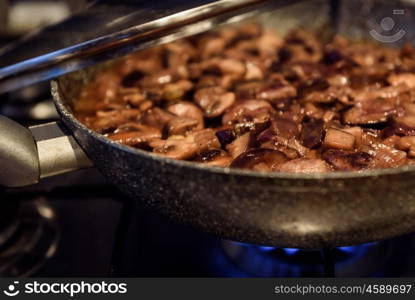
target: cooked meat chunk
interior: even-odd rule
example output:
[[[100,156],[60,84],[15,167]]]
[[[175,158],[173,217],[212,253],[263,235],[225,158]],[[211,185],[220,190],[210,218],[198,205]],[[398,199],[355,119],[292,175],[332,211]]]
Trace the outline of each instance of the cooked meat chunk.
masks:
[[[149,144],[153,149],[153,152],[170,158],[179,159],[187,159],[192,158],[196,154],[198,149],[196,144],[190,139],[183,136],[172,136],[165,140],[160,139],[151,141]]]
[[[174,115],[158,107],[156,107],[147,111],[141,116],[139,120],[142,124],[155,127],[162,128],[173,118],[174,118]]]
[[[103,111],[98,111],[95,116],[88,117],[85,121],[88,126],[97,131],[101,133],[106,133],[112,130],[116,130],[117,127],[129,122],[137,119],[140,115],[140,111],[136,109],[115,109],[117,110]]]
[[[232,157],[226,152],[222,150],[216,149],[212,149],[214,150],[209,150],[201,153],[199,156],[194,159],[194,161],[206,164],[212,166],[225,167],[229,166],[232,160]]]
[[[194,47],[189,41],[185,40],[179,40],[165,45],[165,50],[163,59],[168,68],[176,67],[181,66],[185,66],[188,61],[193,58],[197,55],[196,49]]]
[[[397,147],[401,150],[403,150],[408,151],[408,155],[412,157],[414,156],[415,152],[415,136],[405,136],[400,138],[397,144]]]
[[[407,116],[404,116],[395,118],[388,127],[384,128],[383,132],[383,136],[388,137],[392,135],[405,136],[415,136],[415,116],[409,116],[411,115]]]
[[[198,129],[202,129],[204,126],[203,112],[195,105],[189,102],[182,101],[171,105],[167,107],[167,111],[179,117],[196,120],[198,124],[199,125],[195,128]]]
[[[178,100],[182,99],[185,94],[193,88],[193,83],[187,80],[180,80],[174,83],[169,83],[165,85],[164,84],[163,93],[163,98],[167,100]]]
[[[280,48],[282,46],[283,42],[282,38],[278,36],[275,32],[268,30],[264,30],[264,31],[260,37],[258,38],[257,43],[258,51],[261,57],[273,56],[275,54],[275,50]]]
[[[405,164],[407,155],[404,151],[398,150],[388,146],[382,144],[378,146],[377,145],[377,149],[374,152],[372,164],[375,166],[379,168],[393,168],[401,166]]]
[[[258,171],[271,171],[277,169],[279,165],[287,161],[287,157],[281,152],[269,149],[252,149],[241,154],[232,161],[231,166],[232,167],[247,169],[252,169]]]
[[[232,142],[226,146],[227,151],[230,153],[233,158],[237,157],[238,156],[247,150],[249,147],[250,138],[251,134],[248,132],[237,138]]]
[[[219,141],[223,147],[230,143],[234,141],[236,137],[236,135],[233,129],[224,129],[216,132],[216,135]]]
[[[168,135],[185,135],[186,133],[195,129],[199,126],[200,123],[196,119],[183,117],[176,117],[172,119],[166,124],[166,128]]]
[[[361,142],[363,133],[363,129],[360,127],[350,127],[348,128],[343,128],[342,131],[350,134],[354,136],[356,144],[359,145]]]
[[[313,91],[306,95],[304,99],[304,101],[310,102],[323,103],[330,103],[337,100],[344,103],[348,103],[349,101],[349,93],[350,93],[349,89],[339,88],[341,87],[332,86],[323,91]]]
[[[199,39],[198,48],[200,51],[200,53],[203,58],[208,58],[217,55],[224,51],[226,40],[219,37],[213,36],[207,36],[204,38]]]
[[[370,124],[384,122],[392,115],[396,112],[396,105],[394,99],[383,99],[380,98],[372,100],[368,100],[362,103],[359,103],[344,113],[344,122],[348,124]]]
[[[239,136],[247,132],[251,132],[253,137],[255,137],[261,133],[263,131],[271,126],[271,121],[267,120],[263,122],[253,122],[253,121],[241,123],[236,124],[233,128],[234,133],[238,136]]]
[[[372,159],[371,155],[365,152],[349,152],[341,150],[330,149],[322,153],[322,158],[328,163],[336,170],[343,171],[351,171],[360,170],[364,169],[368,167]]]
[[[205,111],[205,116],[209,118],[216,117],[220,115],[235,102],[235,94],[231,92],[228,92],[224,89],[220,87],[208,87],[197,90],[194,96],[196,103]]]
[[[415,157],[415,136],[406,136],[401,138],[400,138],[396,146],[401,150],[407,151],[407,156],[412,158]]]
[[[249,121],[262,122],[270,118],[270,115],[275,111],[272,107],[267,101],[259,100],[248,100],[236,103],[223,115],[222,122],[225,125],[232,124]]]
[[[319,146],[323,140],[323,139],[325,132],[324,125],[324,121],[320,119],[316,119],[310,118],[310,119],[303,121],[301,135],[302,144],[306,147],[310,148],[311,149],[315,148]]]
[[[88,127],[119,143],[174,159],[188,160],[210,166],[239,168],[260,171],[310,174],[337,171],[358,171],[380,168],[395,168],[406,164],[415,166],[415,49],[407,44],[400,50],[362,41],[353,41],[337,35],[327,40],[326,35],[301,29],[293,30],[285,36],[279,36],[271,30],[252,22],[201,34],[134,53],[99,71],[86,86],[73,106],[76,116]]]
[[[298,135],[299,131],[299,124],[289,118],[280,117],[276,117],[272,119],[271,124],[271,130],[272,128],[274,134],[278,136],[280,136],[286,138],[296,137]]]
[[[170,158],[181,159],[188,159],[193,157],[197,154],[208,150],[215,149],[219,149],[220,145],[212,129],[204,129],[202,130],[193,132],[187,136],[175,135],[177,136],[172,136],[165,140],[160,139],[151,141],[149,143],[150,146],[153,147],[153,152],[157,153]]]
[[[177,81],[179,79],[181,79],[179,75],[179,74],[176,73],[174,69],[166,69],[150,75],[144,77],[139,81],[139,85],[143,88],[159,87],[159,86]]]
[[[244,76],[244,79],[248,81],[253,80],[259,80],[264,78],[264,72],[258,63],[255,62],[251,60],[249,62],[249,59],[246,63],[245,68],[246,66],[246,72]]]
[[[241,78],[245,72],[245,65],[239,60],[231,58],[221,58],[215,57],[208,60],[202,61],[199,65],[200,71],[205,74],[212,74],[226,76],[231,76],[237,79]]]
[[[395,98],[409,91],[411,89],[405,84],[400,84],[396,86],[388,86],[379,88],[378,86],[368,87],[370,89],[360,90],[353,92],[353,96],[357,103],[365,103],[371,100],[384,99]]]
[[[408,87],[411,88],[415,88],[415,74],[411,73],[402,73],[400,74],[391,74],[387,79],[388,82],[393,86],[401,86],[399,85],[404,84]]]
[[[288,161],[279,166],[278,170],[281,172],[294,173],[323,173],[330,172],[331,170],[328,164],[324,160],[318,159],[301,158]]]
[[[128,127],[120,128],[122,129],[118,132],[107,135],[109,139],[131,146],[139,145],[148,142],[152,140],[161,138],[161,132],[158,128],[146,126],[144,125],[138,124],[133,127],[127,128]]]
[[[293,86],[286,84],[284,84],[279,82],[277,83],[272,83],[263,87],[258,91],[257,96],[260,99],[262,99],[270,101],[274,100],[291,98],[296,96],[297,95],[297,91]]]
[[[325,147],[330,148],[348,150],[353,150],[354,148],[356,139],[354,135],[345,131],[334,128],[329,128],[326,133],[325,138],[323,144]]]
[[[343,74],[337,74],[327,78],[327,82],[328,82],[330,86],[337,87],[341,87],[348,86],[349,82],[349,78]]]

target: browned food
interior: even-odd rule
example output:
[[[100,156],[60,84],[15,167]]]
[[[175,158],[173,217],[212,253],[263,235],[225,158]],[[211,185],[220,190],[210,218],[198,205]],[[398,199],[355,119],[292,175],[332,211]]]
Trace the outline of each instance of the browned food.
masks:
[[[76,116],[90,128],[120,143],[171,158],[192,161],[211,166],[228,167],[275,172],[308,173],[322,173],[334,171],[357,171],[380,168],[392,168],[414,163],[415,153],[415,49],[408,45],[399,50],[364,42],[351,41],[339,36],[323,41],[314,33],[299,29],[293,31],[283,38],[256,24],[247,24],[237,27],[230,27],[138,52],[125,58],[110,68],[100,71],[85,88],[75,106]]]

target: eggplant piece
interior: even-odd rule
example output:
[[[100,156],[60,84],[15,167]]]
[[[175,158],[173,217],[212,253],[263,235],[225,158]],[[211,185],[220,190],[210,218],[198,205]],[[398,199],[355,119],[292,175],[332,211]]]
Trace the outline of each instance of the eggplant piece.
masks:
[[[363,152],[351,152],[340,150],[333,149],[329,149],[322,153],[322,158],[328,163],[333,166],[334,170],[345,171],[354,171],[363,169],[368,168],[373,158],[369,153]]]
[[[303,145],[308,148],[312,149],[316,148],[320,146],[323,140],[325,133],[324,125],[324,121],[320,119],[309,118],[304,120],[303,119],[301,134],[301,139],[302,145]]]
[[[289,138],[296,137],[299,133],[299,124],[296,123],[292,118],[284,117],[276,117],[271,119],[271,128],[273,131],[275,135],[280,136],[285,138]]]
[[[222,147],[224,147],[232,142],[236,139],[236,135],[233,129],[223,129],[225,130],[220,130],[216,132],[216,135]]]

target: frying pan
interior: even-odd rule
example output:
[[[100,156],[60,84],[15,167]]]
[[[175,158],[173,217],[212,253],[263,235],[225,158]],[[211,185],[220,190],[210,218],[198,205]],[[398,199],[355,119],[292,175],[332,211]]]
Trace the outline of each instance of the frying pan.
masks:
[[[62,124],[49,124],[28,130],[4,118],[0,118],[2,131],[12,132],[7,139],[2,138],[0,150],[9,145],[9,151],[2,150],[0,178],[2,183],[10,186],[30,183],[40,174],[45,176],[93,164],[113,184],[130,197],[167,216],[223,238],[250,243],[285,247],[308,248],[322,248],[349,245],[379,240],[415,231],[415,168],[410,166],[398,168],[356,172],[337,172],[326,174],[310,174],[262,173],[250,171],[203,166],[189,162],[173,160],[116,143],[87,128],[74,117],[71,107],[82,88],[102,65],[71,73],[52,81],[52,95],[62,120]],[[317,0],[278,10],[276,14],[259,17],[260,21],[281,31],[303,25],[313,29],[328,23],[329,2]],[[368,36],[367,20],[384,15],[397,3],[389,1],[352,1],[343,2],[338,19],[337,29],[345,34]],[[357,10],[361,12],[359,17],[354,16]],[[35,156],[39,152],[40,160]]]

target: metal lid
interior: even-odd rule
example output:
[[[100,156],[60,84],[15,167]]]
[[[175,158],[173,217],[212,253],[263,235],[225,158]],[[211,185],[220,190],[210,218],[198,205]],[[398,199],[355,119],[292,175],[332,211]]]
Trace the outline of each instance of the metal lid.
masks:
[[[114,1],[108,0],[99,2],[86,11],[74,16],[59,24],[48,27],[38,33],[29,36],[19,42],[0,51],[0,94],[36,82],[53,78],[66,73],[74,71],[99,62],[108,60],[141,49],[168,42],[205,31],[215,27],[220,24],[234,22],[253,15],[260,11],[292,4],[299,1],[282,0],[278,1],[266,0],[203,0],[139,1],[135,0],[121,1]]]

